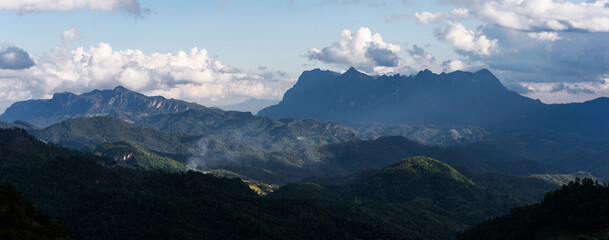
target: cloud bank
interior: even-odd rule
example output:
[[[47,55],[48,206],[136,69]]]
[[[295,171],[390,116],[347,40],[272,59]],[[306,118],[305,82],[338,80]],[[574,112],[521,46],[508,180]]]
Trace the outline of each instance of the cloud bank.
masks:
[[[15,11],[19,13],[41,12],[46,11],[68,11],[84,9],[103,11],[110,11],[123,10],[135,16],[140,16],[148,10],[141,7],[139,2],[136,0],[101,0],[103,1],[95,0],[63,0],[59,1],[53,0],[9,0],[7,1],[0,1],[0,10],[6,10]]]
[[[251,98],[272,99],[280,99],[281,95],[294,83],[289,80],[279,80],[272,78],[276,75],[284,77],[284,73],[263,69],[251,72],[246,72],[222,63],[218,59],[211,57],[205,49],[193,48],[189,52],[181,51],[174,53],[145,53],[137,49],[115,50],[107,43],[101,43],[87,48],[81,47],[71,50],[61,47],[57,47],[42,56],[34,56],[32,67],[15,70],[0,69],[0,100],[0,108],[5,109],[11,102],[33,98],[50,98],[53,93],[67,91],[79,93],[97,89],[111,89],[118,85],[149,95],[160,95],[170,98],[176,98],[208,105],[225,105]]]
[[[597,32],[609,32],[609,1],[605,0],[587,1],[575,3],[569,1],[555,0],[520,0],[516,1],[510,0],[449,0],[449,2],[462,6],[467,7],[474,18],[479,19],[487,23],[516,30],[531,31],[574,31]]]
[[[547,102],[564,102],[588,100],[594,96],[609,96],[609,91],[601,84],[609,73],[609,47],[605,44],[609,39],[609,0],[600,0],[580,2],[574,2],[558,0],[493,0],[489,1],[477,0],[445,0],[457,7],[447,12],[418,12],[413,15],[419,24],[436,24],[435,37],[439,40],[451,44],[460,59],[449,59],[444,62],[445,69],[456,70],[472,69],[477,66],[490,68],[508,88],[533,97],[538,97]],[[461,21],[477,22],[482,24],[474,29],[467,29]]]

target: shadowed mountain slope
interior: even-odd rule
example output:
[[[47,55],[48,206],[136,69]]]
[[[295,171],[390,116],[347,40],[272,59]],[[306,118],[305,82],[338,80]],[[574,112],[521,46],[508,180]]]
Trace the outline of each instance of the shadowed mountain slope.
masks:
[[[69,92],[57,93],[50,99],[42,99],[17,102],[13,104],[0,116],[0,120],[8,122],[13,122],[17,120],[22,120],[33,124],[37,126],[44,127],[63,120],[71,118],[97,116],[106,116],[118,118],[129,121],[134,121],[152,115],[164,113],[174,113],[184,111],[190,109],[200,109],[204,107],[195,103],[191,103],[179,100],[169,99],[160,96],[154,97],[148,97],[142,94],[131,91],[119,86],[112,90],[96,90],[78,95]]]
[[[279,104],[262,109],[258,114],[275,118],[314,118],[326,121],[334,121],[340,124],[355,126],[363,122],[378,122],[388,124],[398,124],[421,125],[427,124],[442,125],[466,125],[497,129],[539,129],[580,134],[584,136],[609,137],[609,98],[601,98],[582,103],[558,104],[544,104],[539,101],[522,96],[505,88],[497,78],[487,70],[481,70],[475,73],[458,71],[449,73],[435,74],[428,70],[422,71],[413,76],[368,76],[352,68],[342,74],[317,69],[304,72],[294,86],[284,94],[283,100]]]

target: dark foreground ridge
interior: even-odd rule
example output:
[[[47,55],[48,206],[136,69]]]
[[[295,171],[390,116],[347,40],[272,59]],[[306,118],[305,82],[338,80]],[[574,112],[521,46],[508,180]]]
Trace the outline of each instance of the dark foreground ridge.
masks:
[[[457,240],[492,239],[557,239],[561,237],[565,239],[587,239],[591,237],[605,239],[609,236],[609,186],[600,184],[590,179],[576,180],[558,190],[547,194],[541,203],[511,209],[509,214],[486,221],[467,231],[458,235]],[[582,235],[588,235],[586,237],[578,237]]]
[[[41,142],[21,130],[0,130],[0,181],[13,184],[36,203],[42,212],[47,213],[52,218],[64,222],[70,236],[85,239],[314,239],[408,239],[402,235],[385,229],[381,226],[341,217],[312,201],[302,200],[272,200],[259,197],[239,179],[219,178],[192,171],[180,173],[150,172],[132,170],[114,165],[107,159],[99,158]]]

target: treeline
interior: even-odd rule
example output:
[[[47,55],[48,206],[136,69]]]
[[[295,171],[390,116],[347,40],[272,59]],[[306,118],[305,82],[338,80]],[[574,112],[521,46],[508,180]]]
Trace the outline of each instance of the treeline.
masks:
[[[559,190],[546,194],[542,202],[532,205],[527,205],[511,209],[509,214],[482,222],[474,228],[457,235],[457,240],[480,239],[556,239],[560,237],[564,239],[607,239],[609,230],[609,186],[587,178],[582,180],[578,179],[565,185]]]

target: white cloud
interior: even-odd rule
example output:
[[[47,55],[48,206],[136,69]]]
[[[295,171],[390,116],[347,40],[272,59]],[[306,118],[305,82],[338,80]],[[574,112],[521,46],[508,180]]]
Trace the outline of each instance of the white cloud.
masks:
[[[136,0],[63,0],[59,1],[55,0],[5,0],[0,2],[0,10],[8,10],[15,11],[19,13],[50,11],[68,11],[82,9],[87,9],[103,11],[107,11],[124,10],[136,16],[141,16],[142,13],[147,11],[147,9],[142,9],[138,1]]]
[[[471,53],[482,56],[487,56],[496,50],[498,39],[489,39],[480,31],[468,30],[461,23],[449,21],[447,27],[443,29],[437,28],[434,33],[438,39],[452,44],[454,48],[458,51]]]
[[[549,41],[553,42],[557,40],[559,40],[562,38],[555,32],[532,32],[527,35],[532,39],[534,39],[542,41]]]
[[[466,19],[471,17],[468,9],[456,8],[447,13],[441,12],[432,13],[427,11],[423,12],[418,12],[414,14],[414,15],[417,20],[417,22],[422,24],[437,23],[448,20],[453,20]]]
[[[424,12],[418,12],[414,14],[414,15],[417,20],[417,22],[424,24],[433,23],[437,23],[443,17],[443,13],[439,12],[437,13],[433,13],[426,11]]]
[[[473,17],[488,23],[516,30],[533,31],[576,31],[599,32],[609,32],[609,0],[584,1],[578,3],[562,0],[493,0],[489,1],[483,0],[450,0],[450,2],[468,7]]]
[[[73,25],[68,29],[64,31],[61,35],[62,41],[64,44],[68,44],[80,38],[80,36],[77,25]]]
[[[394,4],[399,1],[391,0],[323,0],[320,4],[320,5],[331,4],[344,4],[342,5],[350,4],[354,4],[367,3],[369,7],[370,6],[375,7],[389,7],[394,5]],[[408,0],[401,0],[400,2],[404,3],[408,3]]]
[[[444,63],[444,72],[451,72],[459,70],[464,70],[467,66],[466,62],[459,60],[451,60]]]
[[[398,54],[401,49],[400,45],[393,43],[384,42],[381,35],[378,33],[373,34],[369,28],[362,27],[355,32],[348,30],[343,30],[340,35],[340,40],[327,47],[321,49],[313,48],[309,49],[307,55],[310,60],[319,60],[326,63],[348,66],[352,66],[360,68],[370,73],[376,67],[396,67],[399,63],[399,58]]]
[[[53,93],[67,91],[80,93],[96,89],[111,89],[118,85],[149,95],[157,95],[197,102],[206,105],[223,105],[235,103],[249,98],[280,99],[283,93],[294,83],[290,80],[272,78],[275,74],[284,77],[284,73],[273,73],[266,69],[262,73],[254,72],[247,73],[225,64],[210,56],[205,49],[192,48],[189,52],[180,51],[176,53],[145,53],[139,50],[114,50],[109,44],[100,43],[87,49],[81,47],[71,50],[61,47],[57,47],[42,56],[32,56],[36,64],[28,69],[12,70],[0,70],[0,108],[5,109],[11,102],[33,98],[51,97]]]
[[[594,99],[603,96],[609,96],[609,78],[602,78],[598,81],[590,82],[551,83],[527,82],[522,82],[519,84],[527,90],[524,95],[534,99],[540,99],[546,103],[557,103],[580,102]]]

